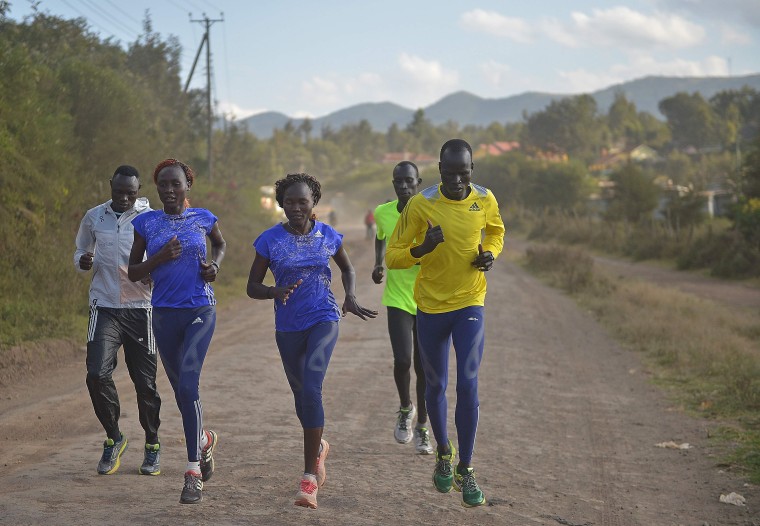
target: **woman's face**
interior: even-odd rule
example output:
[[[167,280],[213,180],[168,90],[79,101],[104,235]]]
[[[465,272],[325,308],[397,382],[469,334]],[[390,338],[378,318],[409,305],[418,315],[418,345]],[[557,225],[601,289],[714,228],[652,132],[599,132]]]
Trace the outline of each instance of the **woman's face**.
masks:
[[[290,225],[295,228],[304,227],[311,218],[314,205],[311,190],[305,183],[295,183],[284,191],[283,198],[283,209]]]
[[[159,197],[164,206],[164,211],[168,213],[177,213],[182,211],[187,193],[189,189],[187,178],[181,167],[176,165],[163,168],[158,174],[156,184]]]

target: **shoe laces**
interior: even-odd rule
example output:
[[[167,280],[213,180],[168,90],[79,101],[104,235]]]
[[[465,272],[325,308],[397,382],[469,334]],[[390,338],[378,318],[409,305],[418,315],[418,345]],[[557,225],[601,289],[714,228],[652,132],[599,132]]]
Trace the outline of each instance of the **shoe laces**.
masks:
[[[428,429],[426,428],[417,428],[416,430],[418,434],[421,444],[425,445],[429,445],[430,441]]]
[[[446,458],[439,458],[436,464],[436,470],[440,476],[448,477],[452,475],[452,467],[451,460]]]
[[[461,486],[465,492],[472,493],[476,492],[480,490],[475,478],[474,470],[470,469],[467,469],[464,474],[460,474],[461,479]]]
[[[303,478],[300,482],[300,492],[310,495],[314,494],[317,489],[317,485],[313,482],[307,478]]]
[[[183,489],[192,490],[202,490],[202,482],[201,477],[193,473],[189,472],[185,474],[184,483]]]
[[[103,462],[107,462],[111,460],[113,453],[113,451],[116,445],[115,443],[110,444],[109,445],[108,440],[104,442],[104,448],[101,461],[102,460]]]
[[[408,430],[407,423],[409,419],[410,410],[405,410],[401,409],[397,412],[398,414],[398,425],[397,423],[399,429],[404,431]]]
[[[156,462],[159,451],[158,447],[154,449],[146,447],[145,450],[145,462],[151,465],[155,464]]]

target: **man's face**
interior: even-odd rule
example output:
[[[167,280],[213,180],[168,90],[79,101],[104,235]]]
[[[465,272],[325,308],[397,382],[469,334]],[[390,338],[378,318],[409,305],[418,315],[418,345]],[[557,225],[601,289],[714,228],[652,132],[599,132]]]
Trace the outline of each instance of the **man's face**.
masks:
[[[110,180],[112,202],[111,206],[114,211],[119,213],[127,211],[133,207],[138,196],[139,184],[139,179],[135,177],[118,174]]]
[[[439,166],[439,172],[441,177],[442,187],[442,192],[445,197],[454,200],[463,200],[468,194],[468,188],[472,178],[473,166],[471,155],[467,149],[447,149],[443,154]]]
[[[421,180],[418,176],[416,171],[411,165],[400,165],[395,168],[393,172],[393,182],[394,190],[400,202],[404,204],[414,195],[417,193]]]

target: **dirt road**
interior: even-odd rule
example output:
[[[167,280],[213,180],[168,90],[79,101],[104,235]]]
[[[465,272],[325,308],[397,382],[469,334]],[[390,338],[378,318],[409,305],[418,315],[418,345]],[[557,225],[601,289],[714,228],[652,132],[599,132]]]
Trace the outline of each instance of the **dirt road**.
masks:
[[[486,314],[487,341],[480,383],[481,412],[474,463],[490,506],[464,510],[458,494],[438,495],[430,480],[434,459],[415,455],[413,446],[395,444],[392,433],[397,401],[380,287],[371,283],[372,246],[358,229],[347,232],[348,246],[359,276],[358,299],[382,312],[377,320],[344,319],[324,388],[327,423],[325,436],[331,443],[327,483],[319,494],[319,510],[296,508],[291,503],[301,469],[301,434],[274,341],[271,304],[249,300],[220,307],[217,329],[201,380],[206,425],[220,433],[216,475],[206,485],[201,506],[178,505],[185,457],[179,414],[161,369],[158,382],[164,402],[162,414],[162,476],[150,478],[136,474],[142,457],[142,438],[131,387],[122,361],[119,367],[118,386],[123,408],[122,427],[131,442],[118,474],[100,477],[94,472],[103,438],[84,386],[84,358],[0,393],[0,524],[310,524],[333,525],[395,524],[562,525],[583,526],[760,525],[760,492],[736,476],[720,470],[708,443],[705,422],[682,415],[649,383],[636,355],[618,347],[601,327],[562,293],[546,287],[514,265],[500,260],[490,272]],[[746,508],[720,503],[719,496],[733,491],[747,498]],[[687,450],[659,449],[655,444],[670,440],[694,446]],[[453,434],[454,373],[452,360],[450,395],[450,428]]]

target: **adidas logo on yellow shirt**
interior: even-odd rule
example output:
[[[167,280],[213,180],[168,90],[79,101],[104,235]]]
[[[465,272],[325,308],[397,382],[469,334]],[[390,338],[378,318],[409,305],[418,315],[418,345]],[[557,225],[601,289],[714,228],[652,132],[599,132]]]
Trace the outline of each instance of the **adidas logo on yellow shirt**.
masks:
[[[480,211],[480,208],[477,203],[474,203],[469,207],[469,211]]]

